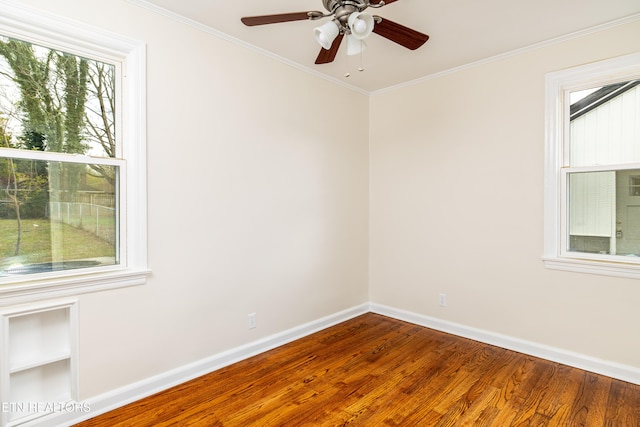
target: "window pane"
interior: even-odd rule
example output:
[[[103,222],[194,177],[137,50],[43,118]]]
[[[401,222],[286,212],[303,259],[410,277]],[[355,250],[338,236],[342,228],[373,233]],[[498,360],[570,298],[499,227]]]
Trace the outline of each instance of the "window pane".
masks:
[[[0,158],[0,269],[0,276],[34,273],[118,264],[117,242],[118,238],[118,222],[117,183],[119,171],[117,166],[34,160]]]
[[[112,65],[35,45],[22,41],[0,36],[0,135],[4,138],[0,143],[2,147],[76,154],[85,154],[100,157],[116,157],[115,118],[115,67]]]
[[[583,91],[571,93],[572,104],[570,110],[570,166],[585,166],[636,163],[640,161],[640,79]]]
[[[568,174],[569,195],[568,200],[568,250],[574,252],[595,253],[632,256],[640,256],[640,169],[597,172],[577,172]]]

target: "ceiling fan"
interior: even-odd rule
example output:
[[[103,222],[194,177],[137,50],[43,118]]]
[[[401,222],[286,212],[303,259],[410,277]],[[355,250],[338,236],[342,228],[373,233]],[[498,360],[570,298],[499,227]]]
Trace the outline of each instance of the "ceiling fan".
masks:
[[[316,11],[298,12],[246,17],[241,18],[242,23],[248,26],[253,26],[303,20],[317,20],[327,17],[333,17],[330,21],[314,29],[315,38],[322,47],[316,59],[315,64],[324,64],[332,62],[335,58],[343,38],[347,37],[347,55],[354,55],[360,53],[366,46],[364,39],[373,32],[406,48],[412,50],[419,48],[429,39],[427,35],[381,17],[364,13],[367,8],[379,8],[398,0],[322,0],[323,5],[327,12]]]

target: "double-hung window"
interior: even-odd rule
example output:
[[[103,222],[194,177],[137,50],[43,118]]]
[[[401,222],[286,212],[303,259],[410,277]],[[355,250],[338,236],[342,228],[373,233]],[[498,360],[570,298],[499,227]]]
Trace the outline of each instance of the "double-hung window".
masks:
[[[31,9],[6,5],[0,15],[0,304],[144,283],[147,274],[146,259],[145,59],[144,44]]]
[[[640,278],[640,54],[636,54],[548,74],[546,81],[546,124],[545,197],[545,264],[551,268],[628,277]]]

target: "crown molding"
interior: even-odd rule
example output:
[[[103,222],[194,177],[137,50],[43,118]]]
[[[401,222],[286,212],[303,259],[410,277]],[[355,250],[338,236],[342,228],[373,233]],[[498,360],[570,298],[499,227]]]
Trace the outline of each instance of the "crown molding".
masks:
[[[416,85],[426,81],[435,79],[450,75],[487,64],[500,61],[544,48],[559,44],[582,37],[634,22],[640,21],[640,13],[638,13],[589,28],[578,31],[520,48],[489,57],[483,59],[428,75],[423,77],[378,90],[369,92],[369,96],[373,96],[407,87]]]
[[[143,0],[125,0],[129,3],[148,10],[163,16],[168,19],[172,20],[217,37],[221,39],[249,49],[299,70],[315,76],[364,95],[369,95],[371,93],[355,86],[347,84],[343,81],[339,79],[331,77],[283,57],[274,53],[232,36],[228,34],[196,21]]]

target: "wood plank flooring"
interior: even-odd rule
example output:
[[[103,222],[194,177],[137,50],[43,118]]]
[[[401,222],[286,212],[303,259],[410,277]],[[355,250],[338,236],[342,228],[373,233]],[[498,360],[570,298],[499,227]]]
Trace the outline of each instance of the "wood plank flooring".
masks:
[[[368,313],[289,344],[232,365],[82,423],[77,426],[244,426],[500,426],[607,426],[640,427],[640,386],[470,340],[457,337],[375,314]]]

